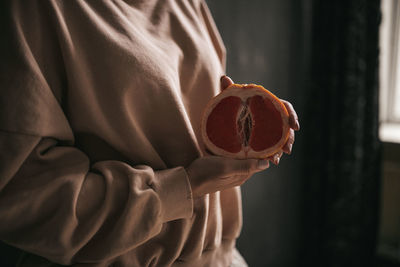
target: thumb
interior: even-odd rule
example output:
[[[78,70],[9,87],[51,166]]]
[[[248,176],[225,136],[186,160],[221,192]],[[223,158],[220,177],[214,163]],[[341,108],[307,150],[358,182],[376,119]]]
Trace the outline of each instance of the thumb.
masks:
[[[269,161],[266,159],[245,159],[241,160],[237,159],[232,159],[232,161],[229,165],[232,171],[232,173],[239,174],[248,174],[260,171],[268,168],[269,166]]]
[[[226,88],[234,83],[231,78],[225,75],[224,75],[220,78],[220,82],[221,90],[227,89]]]

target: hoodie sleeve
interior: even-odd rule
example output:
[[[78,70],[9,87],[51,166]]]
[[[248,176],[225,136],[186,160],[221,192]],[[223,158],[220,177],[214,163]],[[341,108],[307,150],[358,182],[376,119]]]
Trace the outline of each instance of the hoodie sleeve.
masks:
[[[0,239],[6,243],[60,264],[70,264],[76,262],[94,262],[114,257],[145,242],[158,234],[165,222],[191,217],[193,201],[189,181],[184,168],[179,167],[157,171],[148,166],[142,165],[133,166],[121,161],[100,161],[92,164],[87,155],[74,145],[74,135],[62,108],[62,90],[54,91],[62,77],[62,69],[58,69],[62,60],[57,55],[57,46],[48,41],[48,46],[42,48],[37,44],[52,38],[51,34],[34,33],[42,26],[35,16],[30,17],[38,8],[30,10],[24,23],[32,23],[32,32],[24,32],[24,24],[18,23],[10,5],[15,1],[3,1],[0,5],[2,33],[6,36],[1,43],[0,52],[0,228]],[[28,43],[25,38],[29,34],[37,37]],[[50,79],[52,72],[61,75],[56,79]],[[38,6],[41,1],[31,1]],[[48,56],[39,56],[43,52]]]
[[[63,146],[55,139],[1,131],[0,136],[0,226],[0,237],[4,242],[61,264],[70,264],[74,262],[94,262],[116,256],[143,243],[160,232],[163,222],[190,217],[192,213],[192,203],[190,186],[184,169],[180,167],[158,171],[152,170],[149,166],[141,165],[133,167],[118,161],[97,162],[91,167],[85,154],[72,146]]]

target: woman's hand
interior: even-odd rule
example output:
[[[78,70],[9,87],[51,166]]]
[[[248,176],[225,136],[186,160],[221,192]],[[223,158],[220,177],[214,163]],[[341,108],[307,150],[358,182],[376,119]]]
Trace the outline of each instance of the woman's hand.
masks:
[[[295,138],[295,134],[294,132],[299,130],[301,128],[300,127],[297,114],[294,109],[291,103],[285,100],[281,100],[281,101],[285,106],[289,114],[289,122],[290,130],[289,137],[286,143],[283,147],[282,150],[284,152],[279,153],[276,154],[268,158],[271,161],[276,165],[278,165],[281,157],[283,153],[290,154],[292,154],[291,153]],[[230,77],[223,75],[225,76],[222,76],[220,81],[221,89],[222,91],[230,85],[234,83]]]
[[[197,159],[190,164],[186,169],[191,186],[193,195],[193,198],[197,198],[206,194],[224,190],[233,187],[242,185],[246,181],[255,173],[263,170],[269,168],[269,161],[266,159],[261,160],[257,159],[235,159],[216,156],[206,156]]]
[[[270,160],[277,165],[282,155],[282,152],[276,154],[273,156],[266,159],[234,159],[217,156],[207,156],[199,158],[192,162],[186,169],[192,189],[193,197],[196,198],[206,194],[224,190],[233,187],[242,185],[246,181],[255,173],[268,168]],[[284,153],[290,154],[291,153],[295,135],[294,132],[300,129],[297,115],[292,105],[287,101],[281,100],[285,106],[289,114],[289,124],[291,128],[288,140],[282,149]],[[234,82],[227,76],[222,76],[220,82],[222,91]]]

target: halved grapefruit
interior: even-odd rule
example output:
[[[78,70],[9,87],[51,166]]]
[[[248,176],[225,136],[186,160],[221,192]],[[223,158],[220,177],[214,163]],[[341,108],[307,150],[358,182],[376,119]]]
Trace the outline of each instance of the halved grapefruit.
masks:
[[[289,123],[289,114],[283,103],[273,94],[262,86],[253,84],[232,84],[225,89],[219,94],[210,100],[204,111],[201,124],[201,133],[204,142],[209,151],[216,155],[239,159],[250,158],[266,158],[282,151],[282,148],[288,140],[290,128]]]

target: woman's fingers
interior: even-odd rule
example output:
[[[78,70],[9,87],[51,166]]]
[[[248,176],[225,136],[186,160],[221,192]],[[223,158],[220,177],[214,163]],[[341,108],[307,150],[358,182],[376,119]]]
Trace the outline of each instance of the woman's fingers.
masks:
[[[229,168],[229,173],[234,174],[251,174],[268,168],[269,166],[269,161],[265,159],[260,160],[256,159],[245,159],[241,160],[233,159],[229,159],[229,162],[227,162],[228,170]]]
[[[300,127],[297,114],[293,107],[291,103],[285,100],[281,100],[281,101],[285,106],[289,114],[289,124],[291,128],[297,131],[300,130]]]
[[[269,166],[269,161],[266,159],[237,159],[222,157],[214,156],[208,157],[216,163],[214,164],[209,164],[209,167],[214,166],[214,168],[219,168],[218,174],[222,177],[237,175],[250,175],[256,172],[258,172],[268,168]],[[212,171],[212,168],[207,169]]]
[[[253,174],[269,167],[269,163],[267,159],[260,160],[256,159],[245,159],[241,160],[214,156],[208,156],[199,158],[192,162],[186,169],[192,189],[193,196],[196,197],[201,196],[205,194],[223,190],[242,184]]]
[[[290,129],[289,136],[287,142],[285,144],[282,149],[283,151],[284,152],[288,154],[292,154],[291,153],[295,138],[295,134],[293,129]]]
[[[289,136],[287,141],[283,147],[282,146],[282,151],[275,154],[269,157],[268,156],[268,160],[272,162],[274,165],[278,165],[283,154],[283,152],[287,154],[291,154],[295,138],[295,134],[293,129],[290,129]]]
[[[281,158],[283,153],[281,152],[279,152],[267,158],[270,161],[275,165],[278,165],[280,161],[280,157]]]
[[[223,90],[227,88],[229,86],[234,83],[231,78],[225,75],[223,75],[220,80],[221,91],[222,90]]]

